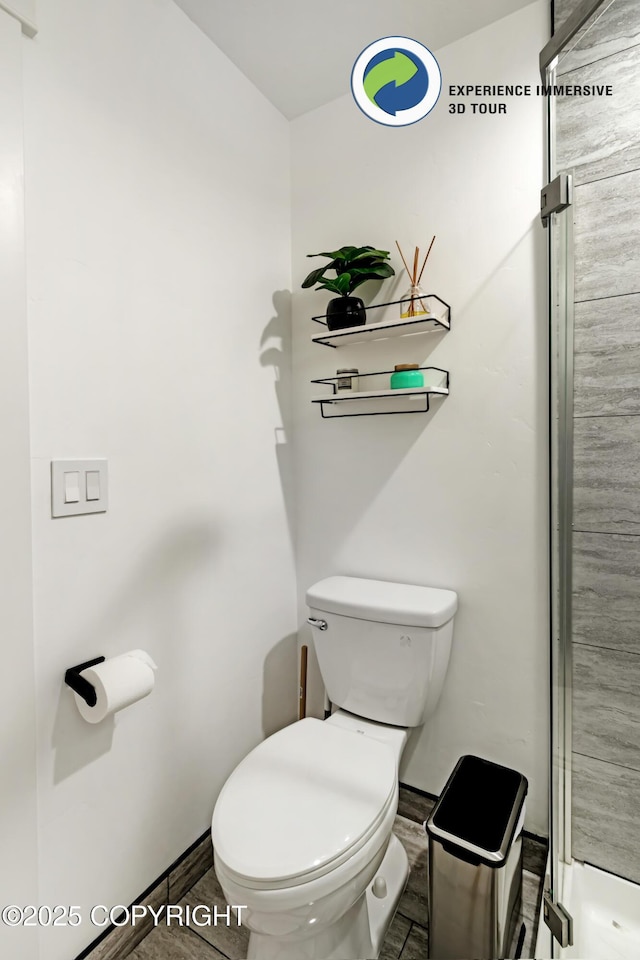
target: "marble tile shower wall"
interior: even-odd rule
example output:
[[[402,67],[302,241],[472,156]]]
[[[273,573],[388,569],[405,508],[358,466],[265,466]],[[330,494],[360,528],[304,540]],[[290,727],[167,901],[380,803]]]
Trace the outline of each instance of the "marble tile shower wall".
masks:
[[[594,26],[584,33],[575,48],[558,63],[558,82],[576,84],[613,84],[613,97],[565,97],[557,102],[558,169],[574,171],[575,308],[574,373],[573,664],[572,846],[575,857],[640,883],[640,641],[640,257],[640,5],[637,0],[615,0]],[[556,28],[575,9],[578,0],[555,0]]]

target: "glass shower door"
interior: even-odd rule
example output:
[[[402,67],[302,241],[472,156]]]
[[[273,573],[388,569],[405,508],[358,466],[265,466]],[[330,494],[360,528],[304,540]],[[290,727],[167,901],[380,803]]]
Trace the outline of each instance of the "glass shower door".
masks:
[[[550,339],[551,569],[552,574],[550,828],[549,926],[560,932],[552,947],[553,957],[630,960],[640,955],[640,745],[638,741],[640,672],[640,598],[637,587],[640,552],[640,427],[640,285],[640,4],[635,0],[585,0],[577,6],[567,0],[563,6],[574,9],[541,56],[544,85],[596,88],[599,94],[549,96],[549,182],[564,174],[570,185],[570,205],[549,215]],[[569,918],[563,929],[563,907]]]

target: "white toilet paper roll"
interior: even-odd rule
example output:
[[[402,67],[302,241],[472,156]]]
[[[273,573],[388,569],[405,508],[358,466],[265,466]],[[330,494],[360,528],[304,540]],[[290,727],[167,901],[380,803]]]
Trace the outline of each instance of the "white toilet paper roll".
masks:
[[[80,675],[95,687],[97,700],[95,706],[89,706],[83,698],[74,693],[79,712],[88,723],[97,723],[112,714],[147,696],[153,689],[155,680],[154,673],[156,665],[150,656],[143,650],[135,650],[106,660],[82,671]]]

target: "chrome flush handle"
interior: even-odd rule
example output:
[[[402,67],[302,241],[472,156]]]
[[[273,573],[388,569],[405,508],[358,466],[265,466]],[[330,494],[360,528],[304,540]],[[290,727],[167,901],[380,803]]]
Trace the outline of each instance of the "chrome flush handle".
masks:
[[[309,617],[307,619],[307,623],[321,631],[327,630],[328,626],[327,621],[317,618]]]

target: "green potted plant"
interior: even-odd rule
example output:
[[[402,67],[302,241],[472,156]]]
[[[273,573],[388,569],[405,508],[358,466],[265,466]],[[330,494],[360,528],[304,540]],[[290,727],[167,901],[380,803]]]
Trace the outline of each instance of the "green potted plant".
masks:
[[[364,324],[367,320],[363,300],[351,295],[363,283],[371,279],[385,279],[394,275],[395,271],[388,262],[389,252],[366,246],[357,247],[349,245],[332,252],[324,252],[306,256],[311,257],[328,257],[330,262],[324,266],[310,272],[302,284],[302,288],[308,288],[317,283],[316,290],[325,289],[338,294],[338,297],[328,302],[326,318],[329,330],[336,330]],[[325,277],[326,271],[335,271],[335,277]]]

